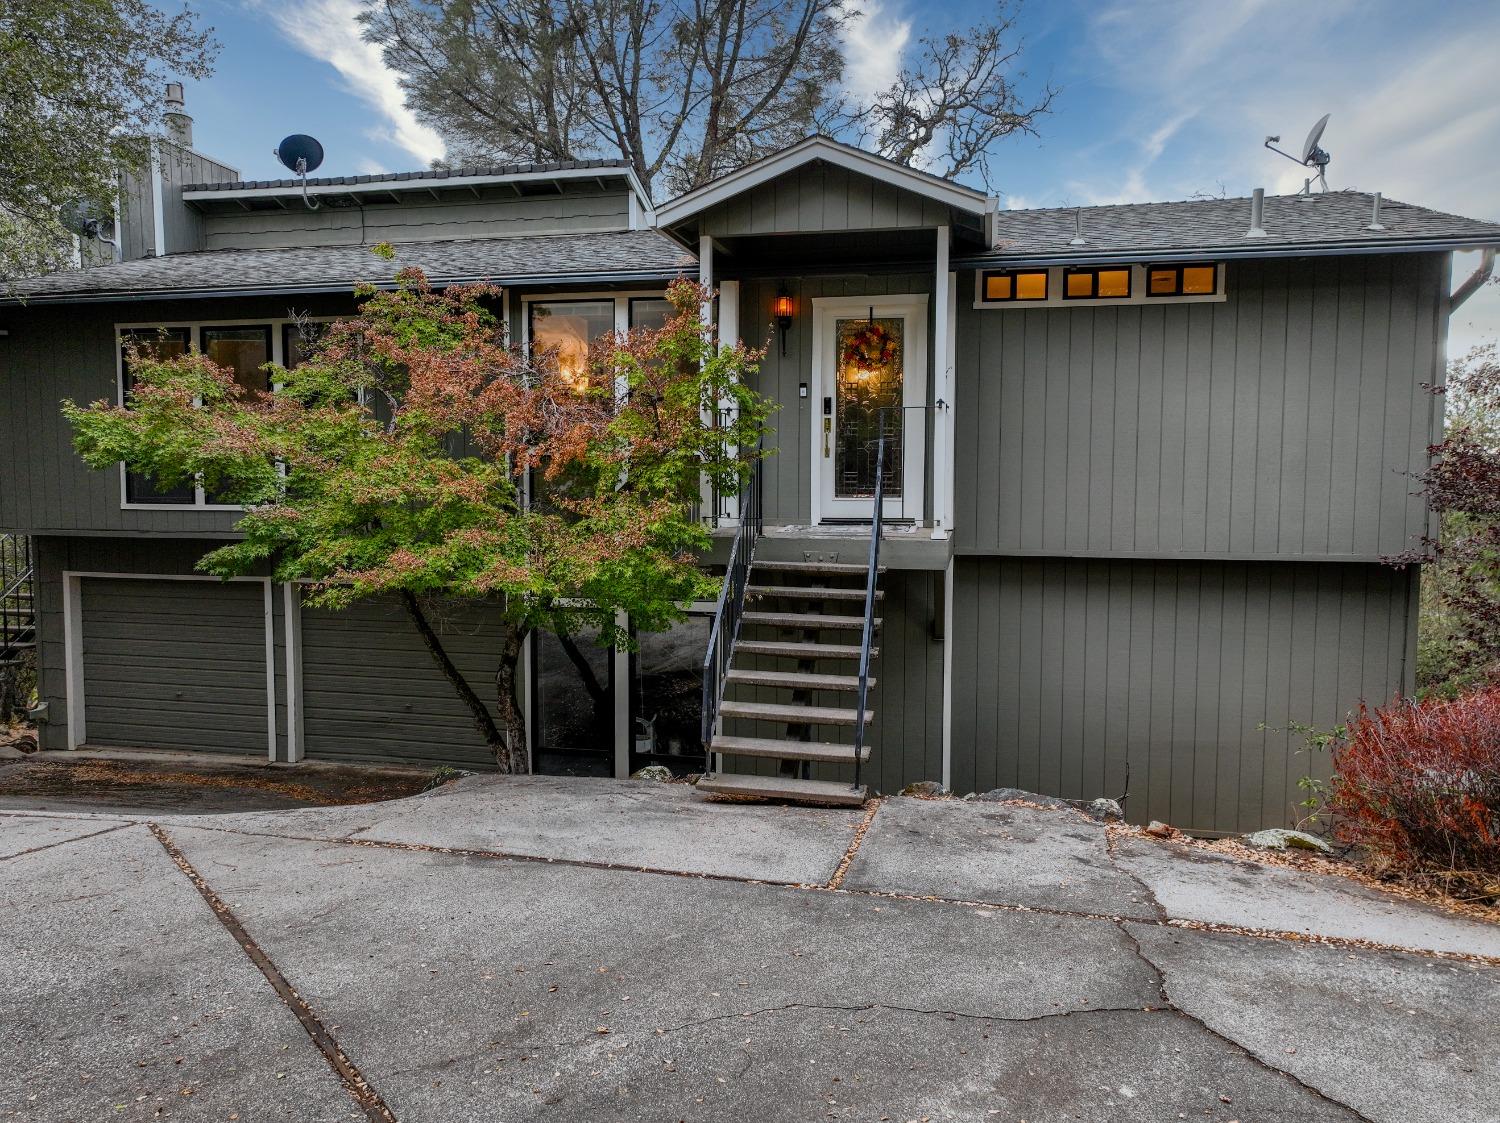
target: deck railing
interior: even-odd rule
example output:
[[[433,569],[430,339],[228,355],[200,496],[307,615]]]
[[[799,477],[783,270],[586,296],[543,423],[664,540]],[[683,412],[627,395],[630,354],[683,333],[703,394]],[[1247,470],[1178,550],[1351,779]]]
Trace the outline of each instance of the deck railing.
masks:
[[[702,741],[705,752],[705,771],[712,771],[712,743],[723,698],[725,676],[728,670],[743,616],[745,599],[755,542],[762,530],[762,458],[758,453],[752,467],[749,482],[739,496],[738,523],[716,609],[702,670]]]
[[[863,753],[866,728],[864,717],[867,706],[870,664],[884,512],[885,467],[887,451],[887,419],[882,411],[879,424],[875,466],[875,481],[872,523],[864,604],[864,614],[858,674],[857,702],[854,725],[854,773],[853,786],[857,791],[861,786],[861,760]]]

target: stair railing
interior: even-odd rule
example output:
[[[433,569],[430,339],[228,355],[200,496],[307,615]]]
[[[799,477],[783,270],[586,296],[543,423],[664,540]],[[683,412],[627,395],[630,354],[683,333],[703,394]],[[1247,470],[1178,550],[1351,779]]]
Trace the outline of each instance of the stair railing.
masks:
[[[701,734],[705,755],[705,772],[713,772],[711,747],[723,700],[725,681],[741,625],[755,541],[763,529],[761,454],[757,449],[749,480],[740,496],[738,525],[730,550],[727,569],[718,599],[702,671],[702,717]]]
[[[30,539],[26,536],[7,534],[0,536],[0,661],[8,660],[16,647],[25,645],[35,634],[34,568]]]
[[[878,441],[876,453],[872,525],[865,594],[863,627],[858,672],[857,703],[854,726],[854,771],[853,790],[861,788],[861,765],[865,736],[865,717],[868,695],[869,675],[881,541],[883,528],[885,473],[887,450],[887,409],[883,408],[878,413]]]

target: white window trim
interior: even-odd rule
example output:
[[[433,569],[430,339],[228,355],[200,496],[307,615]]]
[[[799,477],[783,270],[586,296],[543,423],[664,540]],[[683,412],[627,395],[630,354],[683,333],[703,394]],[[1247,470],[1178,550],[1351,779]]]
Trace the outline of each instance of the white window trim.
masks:
[[[535,304],[566,303],[612,300],[614,304],[614,331],[623,332],[629,330],[629,303],[631,299],[665,299],[665,289],[644,289],[642,290],[538,293],[521,296],[520,301],[520,342],[522,351],[529,354],[531,344],[530,333],[531,306]]]
[[[1147,268],[1183,264],[1179,262],[1162,262],[1151,265],[1131,264],[1131,293],[1129,297],[1080,298],[1068,299],[1063,296],[1063,277],[1070,268],[1111,268],[1109,263],[1072,266],[1056,266],[1032,268],[1017,265],[1016,272],[1048,272],[1048,299],[1040,301],[1028,300],[987,301],[983,297],[983,277],[986,272],[1004,271],[1007,267],[977,268],[974,275],[974,308],[989,310],[1018,310],[1042,308],[1075,308],[1210,303],[1227,302],[1225,287],[1225,262],[1214,263],[1216,270],[1216,292],[1212,294],[1192,294],[1151,297],[1146,292]],[[1121,268],[1126,263],[1118,263],[1113,268]]]
[[[66,701],[67,747],[74,750],[87,743],[81,580],[87,578],[214,582],[226,580],[212,575],[63,570],[62,575],[63,605],[64,679]],[[278,730],[276,722],[276,667],[274,655],[274,606],[273,583],[271,577],[230,577],[231,582],[262,584],[264,590],[263,613],[265,648],[268,760],[275,763]],[[292,729],[288,726],[288,745],[292,744]]]
[[[330,316],[293,317],[219,318],[197,320],[119,322],[114,325],[116,372],[115,398],[121,407],[125,403],[124,380],[123,335],[128,332],[138,332],[159,329],[187,329],[189,349],[201,351],[202,329],[225,327],[267,327],[271,336],[270,361],[284,366],[284,338],[286,325],[302,323],[329,323],[339,318]],[[122,462],[118,467],[120,506],[122,510],[141,511],[221,511],[238,512],[244,509],[242,505],[209,503],[201,484],[195,485],[195,498],[193,503],[167,503],[131,502],[128,497],[127,470]],[[282,385],[278,383],[273,386],[273,391]]]

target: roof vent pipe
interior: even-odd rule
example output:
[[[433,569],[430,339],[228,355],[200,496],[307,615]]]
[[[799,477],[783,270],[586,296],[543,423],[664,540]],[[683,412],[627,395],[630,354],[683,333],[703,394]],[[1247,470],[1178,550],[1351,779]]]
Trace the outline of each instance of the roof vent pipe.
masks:
[[[168,139],[181,148],[191,149],[193,144],[193,119],[185,111],[184,86],[179,82],[168,82],[166,86],[164,118]]]
[[[1382,194],[1379,192],[1375,192],[1373,198],[1371,219],[1366,229],[1373,231],[1382,231],[1387,228],[1380,223],[1380,216],[1382,201]]]
[[[1265,190],[1264,188],[1256,188],[1253,192],[1252,199],[1250,227],[1245,236],[1251,238],[1261,238],[1266,236],[1266,232],[1263,226]]]
[[[1075,246],[1080,246],[1086,244],[1081,231],[1081,208],[1075,209],[1075,233],[1069,244]]]

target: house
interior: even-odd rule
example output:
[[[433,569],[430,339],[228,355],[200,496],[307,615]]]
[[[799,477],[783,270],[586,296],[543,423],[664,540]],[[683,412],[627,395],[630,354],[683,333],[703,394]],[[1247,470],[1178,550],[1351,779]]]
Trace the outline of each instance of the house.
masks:
[[[349,314],[355,280],[389,284],[396,268],[416,263],[440,284],[485,278],[501,286],[513,339],[570,350],[600,331],[655,323],[670,279],[695,274],[716,288],[720,333],[770,345],[756,387],[781,404],[756,494],[717,507],[716,564],[739,542],[752,585],[713,732],[724,790],[848,792],[875,487],[881,482],[879,608],[861,783],[886,793],[926,778],[965,792],[1006,785],[1072,797],[1129,794],[1128,813],[1203,831],[1240,831],[1293,820],[1300,776],[1318,770],[1291,725],[1333,726],[1357,702],[1412,690],[1419,573],[1380,564],[1432,525],[1410,482],[1439,431],[1447,320],[1472,285],[1449,292],[1451,253],[1500,246],[1500,227],[1355,192],[1007,212],[986,194],[814,137],[665,204],[648,199],[626,165],[605,160],[249,183],[191,151],[126,194],[116,262],[30,280],[0,310],[0,415],[6,441],[0,528],[34,538],[44,747],[112,745],[263,754],[271,760],[380,760],[485,767],[488,755],[398,607],[375,600],[338,614],[303,606],[298,590],[261,577],[224,583],[193,572],[201,553],[230,534],[237,514],[195,487],[165,494],[124,471],[89,471],[73,453],[58,401],[119,398],[129,386],[120,347],[134,332],[167,330],[165,347],[198,347],[257,383],[264,361],[296,362],[299,318]],[[648,761],[701,770],[701,673],[716,606],[697,605],[689,622],[628,652],[537,636],[524,663],[536,770],[621,777]],[[491,694],[496,624],[489,605],[451,604],[442,615],[449,649],[482,698]],[[382,240],[398,247],[392,263],[367,252]]]

